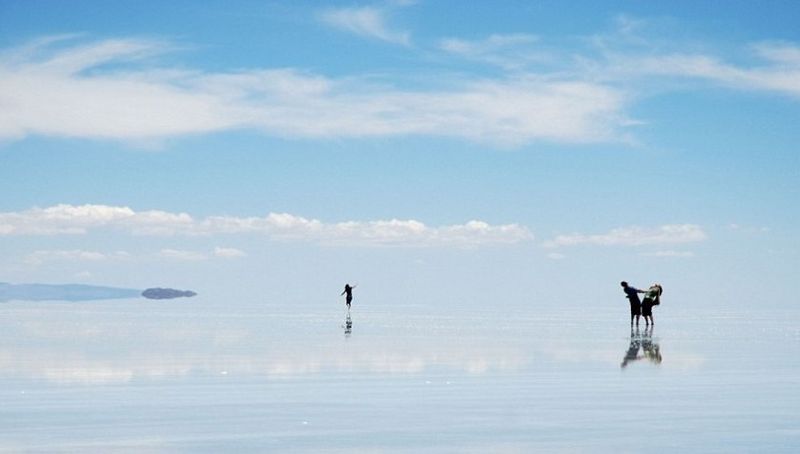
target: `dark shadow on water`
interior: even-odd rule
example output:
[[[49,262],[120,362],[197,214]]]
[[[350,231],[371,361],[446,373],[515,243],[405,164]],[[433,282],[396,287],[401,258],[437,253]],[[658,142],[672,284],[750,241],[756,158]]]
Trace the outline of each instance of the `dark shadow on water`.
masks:
[[[630,343],[621,363],[620,367],[625,368],[632,362],[644,360],[657,365],[662,362],[662,355],[660,349],[660,345],[658,341],[653,339],[653,326],[645,328],[643,332],[640,332],[638,327],[631,330],[630,337]]]
[[[346,316],[345,323],[345,324],[341,326],[344,328],[344,334],[346,338],[350,337],[352,333],[352,321],[351,316],[349,310]]]

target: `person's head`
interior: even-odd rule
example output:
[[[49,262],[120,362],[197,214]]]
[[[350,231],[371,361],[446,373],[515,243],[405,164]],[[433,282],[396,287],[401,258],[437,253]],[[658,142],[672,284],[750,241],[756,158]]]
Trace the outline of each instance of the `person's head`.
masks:
[[[627,288],[628,287],[628,283],[626,281],[622,281],[620,284],[623,288]]]

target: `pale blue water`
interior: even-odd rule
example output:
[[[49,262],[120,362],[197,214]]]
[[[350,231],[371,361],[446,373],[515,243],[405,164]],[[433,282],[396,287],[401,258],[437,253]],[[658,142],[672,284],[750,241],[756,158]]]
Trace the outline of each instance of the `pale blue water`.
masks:
[[[647,334],[642,326],[632,339],[624,304],[618,313],[584,316],[532,307],[511,312],[452,308],[353,308],[349,333],[344,312],[339,308],[306,311],[199,299],[164,302],[125,300],[76,303],[9,302],[0,306],[0,452],[10,452],[588,452],[797,452],[800,448],[800,329],[794,312],[776,318],[732,311],[714,313],[698,319],[657,307],[655,328]],[[633,359],[621,368],[627,354]]]

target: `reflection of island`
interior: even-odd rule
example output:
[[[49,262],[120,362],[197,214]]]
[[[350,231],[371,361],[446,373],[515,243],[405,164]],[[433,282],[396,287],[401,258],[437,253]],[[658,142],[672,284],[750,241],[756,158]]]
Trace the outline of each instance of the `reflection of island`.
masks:
[[[175,289],[167,288],[148,288],[141,293],[145,298],[152,299],[170,299],[184,297],[190,297],[197,296],[195,292],[188,290],[183,291]]]
[[[631,362],[646,359],[651,363],[658,364],[662,363],[662,357],[659,343],[653,340],[652,335],[652,327],[644,329],[644,333],[640,334],[638,327],[631,331],[630,344],[621,364],[620,368],[625,368]],[[644,354],[639,355],[640,348]]]
[[[56,285],[46,284],[18,284],[0,283],[0,301],[10,301],[14,300],[25,301],[46,301],[50,300],[79,301],[131,298],[135,298],[140,295],[140,291],[136,289],[131,289],[75,284]]]
[[[151,299],[166,299],[196,296],[195,292],[187,290],[185,291],[167,288],[150,288],[143,291],[136,289],[120,288],[78,284],[12,284],[0,282],[0,302],[11,301],[53,301],[57,300],[74,302],[100,300],[137,298],[141,296]]]

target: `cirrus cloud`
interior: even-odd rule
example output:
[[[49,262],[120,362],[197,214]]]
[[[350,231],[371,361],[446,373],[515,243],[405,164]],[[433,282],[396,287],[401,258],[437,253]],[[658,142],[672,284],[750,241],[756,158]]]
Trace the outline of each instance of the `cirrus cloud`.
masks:
[[[0,100],[0,139],[11,140],[37,135],[144,142],[191,134],[248,129],[280,137],[320,139],[422,135],[450,137],[514,147],[536,141],[579,143],[625,141],[625,127],[631,124],[623,112],[629,100],[622,89],[580,79],[525,72],[511,76],[453,79],[443,84],[440,77],[431,88],[404,89],[388,83],[374,83],[364,77],[331,78],[290,68],[260,68],[230,72],[215,72],[152,66],[148,57],[175,50],[169,43],[132,39],[120,39],[74,44],[72,38],[47,39],[0,54],[0,85],[4,87]]]
[[[447,38],[440,41],[439,48],[449,54],[470,60],[494,65],[511,70],[520,70],[532,63],[538,63],[549,61],[552,57],[543,50],[535,47],[539,40],[537,36],[528,34],[519,33],[515,34],[494,34],[480,40],[467,40],[459,38]]]
[[[117,251],[113,253],[103,253],[103,252],[75,249],[71,250],[38,250],[31,253],[25,257],[24,262],[29,265],[40,265],[51,262],[72,262],[77,261],[100,262],[111,260],[125,260],[130,258],[130,254],[124,251]]]
[[[689,258],[694,257],[694,253],[690,251],[682,251],[667,250],[663,251],[659,251],[648,253],[644,253],[640,255],[651,257],[674,258]]]
[[[248,256],[244,251],[234,248],[216,247],[213,252],[214,256],[224,258],[238,258]]]
[[[584,245],[609,246],[636,246],[666,244],[677,244],[703,241],[707,238],[707,234],[700,226],[693,224],[669,224],[657,227],[649,228],[637,226],[616,228],[602,234],[582,234],[578,233],[558,235],[554,238],[543,243],[545,247],[553,248],[560,247]]]
[[[338,8],[325,10],[319,14],[320,20],[330,26],[358,35],[397,44],[410,45],[410,32],[392,30],[387,21],[388,11],[374,6],[360,7]]]

